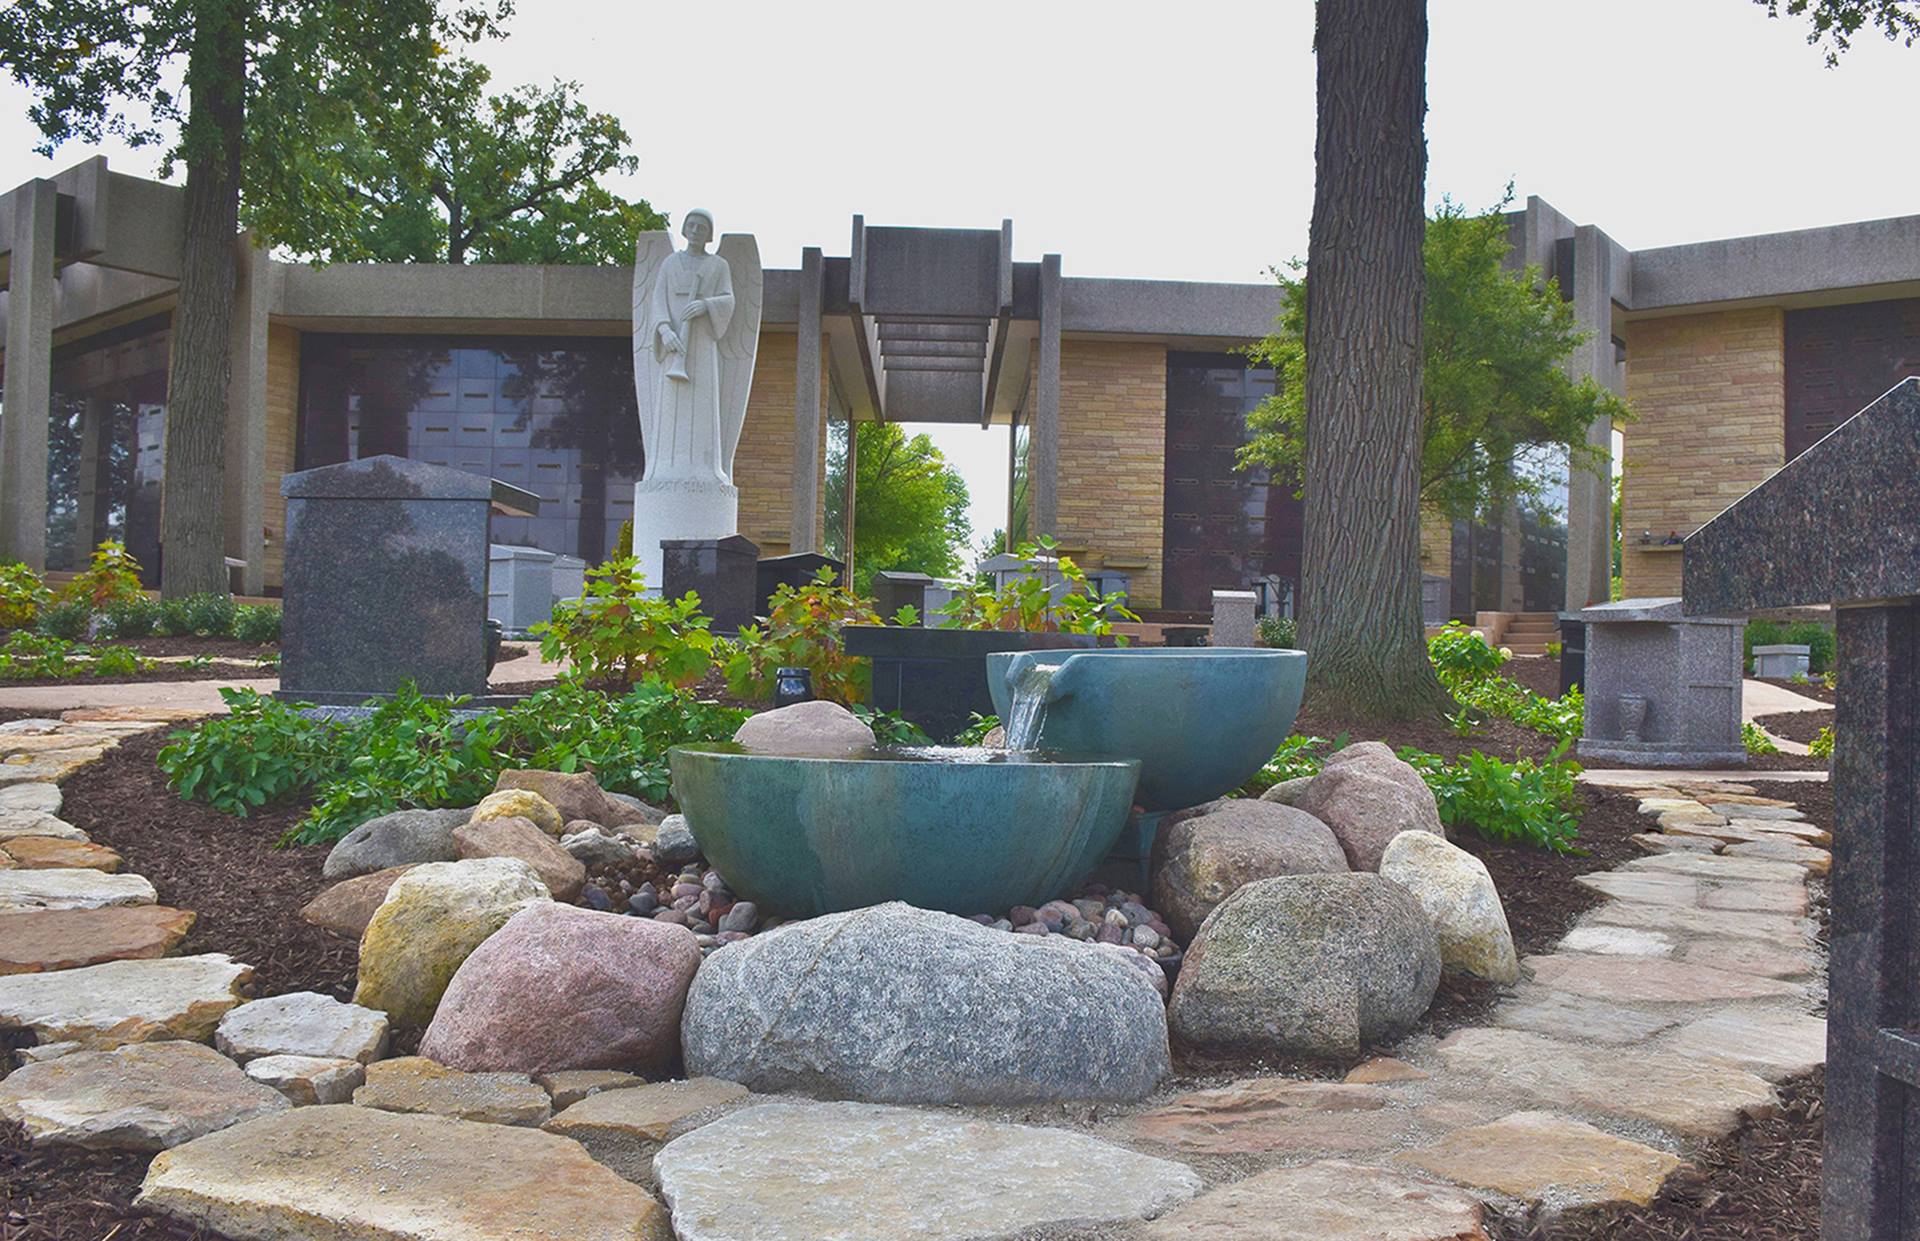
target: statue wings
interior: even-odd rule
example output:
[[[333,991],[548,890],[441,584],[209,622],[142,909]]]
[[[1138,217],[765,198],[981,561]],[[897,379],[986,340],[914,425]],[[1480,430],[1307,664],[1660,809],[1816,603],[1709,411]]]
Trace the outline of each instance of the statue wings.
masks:
[[[649,308],[655,284],[662,266],[674,249],[671,234],[664,229],[639,233],[637,238],[632,290],[633,355],[637,407],[644,450],[650,451],[658,444],[656,399],[662,365],[657,359],[652,332],[641,329],[649,320]]]
[[[716,253],[728,263],[734,299],[734,311],[728,330],[718,344],[720,355],[720,408],[722,419],[722,448],[729,478],[747,409],[762,317],[763,271],[755,236],[748,234],[726,234],[721,237]]]

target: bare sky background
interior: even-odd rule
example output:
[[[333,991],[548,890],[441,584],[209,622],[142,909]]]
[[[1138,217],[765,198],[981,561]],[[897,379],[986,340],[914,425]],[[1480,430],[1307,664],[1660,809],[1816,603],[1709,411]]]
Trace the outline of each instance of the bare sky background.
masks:
[[[558,77],[581,81],[589,104],[620,115],[634,136],[641,170],[618,188],[678,217],[694,204],[712,208],[722,231],[754,231],[769,266],[796,266],[804,244],[845,255],[852,213],[878,224],[990,227],[1011,216],[1018,259],[1061,252],[1065,274],[1229,281],[1261,281],[1267,268],[1307,251],[1315,104],[1308,0],[1188,0],[1180,4],[1066,0],[973,0],[952,4],[825,0],[684,7],[589,0],[522,0],[508,40],[476,49],[501,87]],[[1920,166],[1906,152],[1920,74],[1920,54],[1866,34],[1832,71],[1795,20],[1771,21],[1749,0],[1432,0],[1429,72],[1429,197],[1491,206],[1509,181],[1633,249],[1920,212]],[[976,533],[997,527],[1005,503],[1004,434],[944,427],[937,436],[973,487]],[[39,158],[23,90],[0,85],[0,186],[51,172],[94,153],[76,146]],[[151,174],[158,154],[107,147],[116,169]]]

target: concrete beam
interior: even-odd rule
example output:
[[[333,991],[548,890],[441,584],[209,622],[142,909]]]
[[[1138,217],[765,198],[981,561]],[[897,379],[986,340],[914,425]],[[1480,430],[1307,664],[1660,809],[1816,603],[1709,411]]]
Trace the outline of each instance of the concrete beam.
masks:
[[[16,559],[39,571],[45,569],[48,449],[56,275],[55,262],[57,190],[53,180],[35,179],[11,193],[9,278],[4,417],[0,417],[0,558]]]
[[[1641,312],[1752,299],[1779,299],[1846,289],[1920,283],[1920,215],[1637,251],[1633,253],[1631,312]]]
[[[1205,282],[1072,278],[1061,281],[1060,300],[1061,331],[1072,333],[1127,334],[1163,338],[1221,338],[1255,340],[1267,335],[1280,308],[1280,291],[1276,284],[1230,284]]]
[[[1052,535],[1057,532],[1060,440],[1061,350],[1063,287],[1060,255],[1054,254],[1043,257],[1040,291],[1039,370],[1030,430],[1029,457],[1030,533]]]
[[[802,250],[801,278],[798,303],[797,348],[791,495],[790,552],[816,552],[821,549],[819,465],[822,429],[822,342],[823,258],[820,248],[808,247]]]

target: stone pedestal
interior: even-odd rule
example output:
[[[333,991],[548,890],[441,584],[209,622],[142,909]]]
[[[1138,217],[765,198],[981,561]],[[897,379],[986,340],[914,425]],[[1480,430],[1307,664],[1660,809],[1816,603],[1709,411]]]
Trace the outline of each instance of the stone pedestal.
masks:
[[[634,493],[632,548],[647,588],[660,591],[664,580],[664,565],[661,544],[666,541],[718,540],[738,533],[738,488],[728,484],[673,481],[636,483]]]
[[[509,634],[525,633],[532,625],[550,620],[554,597],[554,553],[533,547],[493,544],[489,546],[488,617],[498,621]]]
[[[1810,670],[1810,646],[1803,644],[1772,644],[1753,646],[1753,675],[1757,677],[1787,679],[1797,676],[1806,677]]]
[[[1585,609],[1580,615],[1585,627],[1585,719],[1577,754],[1582,758],[1649,766],[1744,765],[1747,757],[1741,731],[1742,621],[1732,619],[1685,616],[1679,598],[1650,598],[1621,601]]]
[[[574,600],[583,596],[586,561],[578,557],[558,554],[554,559],[552,567],[552,600],[556,603],[565,600]]]
[[[755,620],[758,546],[740,534],[718,539],[665,540],[661,544],[663,558],[662,595],[675,600],[691,591],[700,597],[702,613],[711,619],[711,632],[731,634]]]
[[[1212,592],[1213,614],[1211,645],[1215,647],[1251,647],[1255,645],[1257,600],[1255,592],[1216,590]]]

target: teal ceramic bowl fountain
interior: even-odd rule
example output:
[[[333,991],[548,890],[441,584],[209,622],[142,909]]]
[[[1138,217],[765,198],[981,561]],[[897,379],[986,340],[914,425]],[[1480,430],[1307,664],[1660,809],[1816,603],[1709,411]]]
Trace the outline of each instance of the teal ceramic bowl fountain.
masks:
[[[1009,731],[1009,743],[1137,757],[1142,763],[1137,799],[1144,810],[1164,812],[1198,805],[1238,788],[1271,758],[1292,727],[1305,684],[1305,652],[1264,648],[1116,648],[1090,651],[1052,650],[987,655],[989,686],[997,712]]]
[[[845,757],[795,757],[755,752],[729,745],[675,747],[669,752],[673,792],[703,853],[735,892],[782,916],[808,917],[896,900],[958,914],[1003,913],[1015,905],[1038,905],[1064,894],[1112,849],[1128,817],[1141,764],[1136,759],[999,754],[973,749],[870,750]]]

